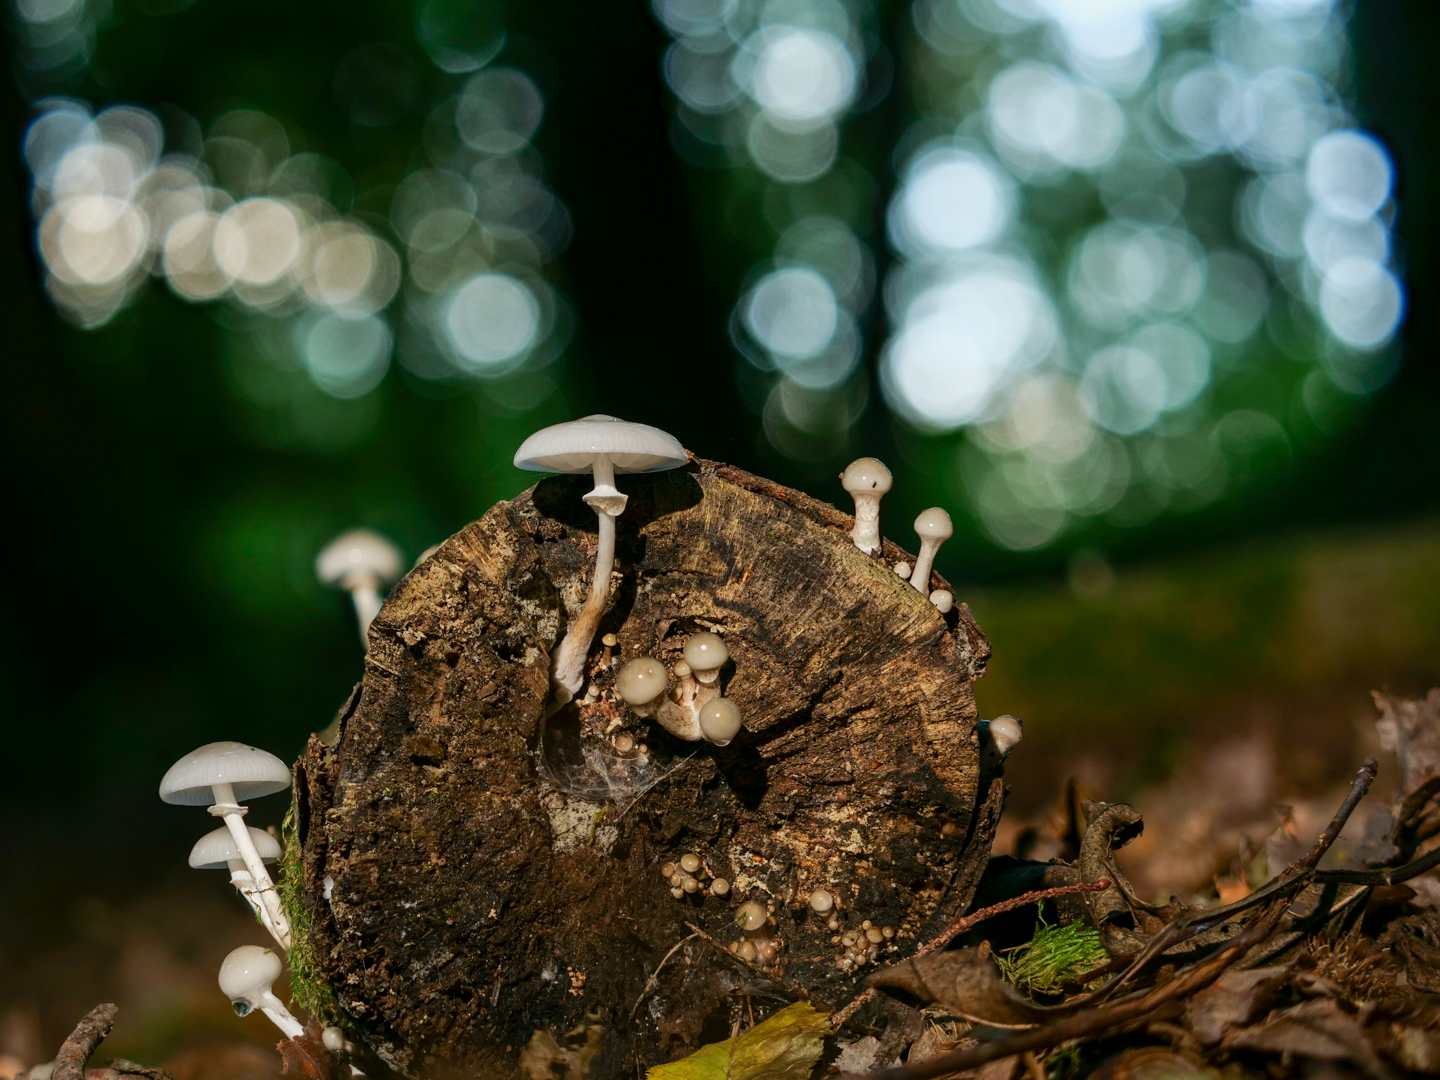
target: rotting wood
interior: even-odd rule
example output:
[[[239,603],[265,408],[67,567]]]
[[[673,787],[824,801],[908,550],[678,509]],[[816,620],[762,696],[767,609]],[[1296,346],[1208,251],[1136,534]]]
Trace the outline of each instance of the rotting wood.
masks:
[[[647,654],[673,665],[688,633],[718,631],[731,651],[722,691],[744,712],[746,730],[727,748],[676,741],[619,704],[596,647],[588,667],[599,698],[574,703],[544,721],[550,654],[588,590],[596,534],[581,478],[550,478],[458,533],[396,587],[371,628],[364,683],[345,711],[333,752],[313,740],[297,771],[296,812],[314,975],[329,986],[357,1037],[400,1073],[506,1075],[537,1028],[562,1036],[602,1012],[603,1044],[589,1075],[602,1080],[691,1051],[709,1038],[747,978],[708,950],[660,970],[635,1021],[624,1014],[691,921],[722,941],[736,940],[732,909],[750,898],[773,904],[783,978],[834,1008],[853,998],[869,968],[841,972],[832,932],[805,904],[812,888],[832,890],[846,929],[865,919],[897,928],[895,960],[963,913],[984,867],[1003,799],[1003,782],[981,773],[971,681],[983,672],[989,646],[962,603],[945,616],[888,567],[909,554],[889,542],[874,558],[853,547],[849,514],[731,467],[696,461],[679,472],[624,478],[631,503],[620,522],[611,603],[599,631],[618,634],[620,660]],[[673,896],[658,867],[692,850],[733,886],[728,897]],[[651,751],[647,761],[617,751],[612,736],[624,732]]]

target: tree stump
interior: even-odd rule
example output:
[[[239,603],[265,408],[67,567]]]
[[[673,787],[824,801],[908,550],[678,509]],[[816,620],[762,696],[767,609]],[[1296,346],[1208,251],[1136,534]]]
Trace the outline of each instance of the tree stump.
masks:
[[[963,604],[944,615],[890,567],[907,554],[887,541],[881,556],[862,554],[849,539],[851,517],[809,497],[730,467],[697,460],[681,471],[623,478],[631,503],[620,519],[610,607],[599,631],[619,636],[617,664],[605,667],[598,637],[587,666],[591,694],[546,717],[549,656],[587,592],[595,555],[596,517],[581,499],[589,478],[548,478],[455,535],[394,589],[370,630],[364,677],[347,706],[333,751],[314,740],[297,768],[296,821],[309,926],[305,947],[356,1038],[404,1076],[511,1076],[531,1036],[600,1029],[591,1078],[626,1077],[727,1035],[742,1003],[757,1012],[799,992],[832,1009],[852,999],[874,962],[849,969],[835,931],[806,902],[815,888],[833,893],[842,930],[893,926],[878,963],[900,959],[966,908],[988,857],[1004,785],[982,771],[971,682],[983,672],[989,646]],[[746,727],[728,747],[682,742],[629,712],[611,688],[618,662],[646,654],[673,665],[688,634],[716,631],[729,647],[722,692],[742,709]],[[734,909],[750,899],[768,905],[774,921],[763,931],[781,950],[766,975],[695,936],[652,975],[693,924],[725,944],[741,938]],[[722,897],[703,888],[676,899],[659,868],[692,852],[733,887]]]

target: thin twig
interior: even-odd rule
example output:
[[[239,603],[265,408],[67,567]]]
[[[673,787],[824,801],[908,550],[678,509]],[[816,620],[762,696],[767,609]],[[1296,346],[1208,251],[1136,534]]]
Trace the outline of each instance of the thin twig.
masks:
[[[959,919],[938,936],[915,951],[909,959],[914,960],[945,947],[957,936],[993,916],[1049,899],[1090,891],[1099,891],[1109,887],[1109,880],[1102,879],[1092,883],[1079,883],[1030,892],[989,906]],[[850,1019],[859,1009],[877,996],[875,988],[869,987],[831,1017],[831,1024],[837,1029]]]
[[[1113,997],[1116,991],[1134,979],[1153,960],[1161,954],[1240,913],[1282,895],[1290,895],[1316,876],[1315,867],[1334,842],[1375,777],[1378,766],[1374,759],[1367,759],[1357,774],[1346,797],[1312,848],[1273,879],[1241,900],[1225,906],[1177,918],[1162,929],[1132,961],[1121,976],[1095,993],[1098,998]]]
[[[694,939],[697,935],[693,933],[675,944],[667,953],[650,976],[630,1012],[630,1018],[634,1018],[640,1005],[647,993],[658,985],[658,976],[665,963],[685,944]]]
[[[684,924],[697,935],[715,948],[721,955],[757,975],[771,982],[793,996],[808,1002],[812,1000],[809,991],[758,965],[743,959],[731,951],[721,942],[697,926],[688,922]]]
[[[55,1059],[52,1080],[84,1080],[85,1064],[96,1049],[111,1031],[118,1008],[114,1003],[97,1005],[78,1024],[62,1045]]]

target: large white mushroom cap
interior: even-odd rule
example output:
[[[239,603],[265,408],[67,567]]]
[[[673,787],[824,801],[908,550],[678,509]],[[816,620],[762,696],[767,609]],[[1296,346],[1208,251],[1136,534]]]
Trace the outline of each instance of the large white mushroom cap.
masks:
[[[531,471],[562,473],[590,473],[597,455],[609,455],[616,473],[641,473],[669,470],[685,464],[689,458],[676,438],[662,430],[648,425],[624,421],[604,414],[595,414],[581,419],[547,427],[530,435],[515,453],[515,467]]]
[[[403,572],[403,559],[400,551],[387,539],[367,529],[354,529],[341,534],[332,540],[318,555],[316,562],[317,577],[324,585],[339,586],[352,573],[389,582],[397,580]]]
[[[189,857],[189,866],[196,869],[226,869],[232,861],[243,861],[243,856],[239,851],[228,828],[223,826],[200,838],[192,848]],[[256,850],[263,862],[277,863],[281,854],[280,843],[267,832],[249,826],[248,831]]]
[[[289,788],[291,778],[290,770],[278,757],[265,751],[234,741],[221,741],[204,745],[177,761],[162,778],[159,793],[164,802],[181,805],[211,805],[214,801],[212,790],[215,784],[231,784],[237,801],[257,798]]]
[[[953,534],[953,526],[950,516],[943,508],[933,507],[922,512],[915,520],[914,527],[918,535],[923,539],[948,540]]]

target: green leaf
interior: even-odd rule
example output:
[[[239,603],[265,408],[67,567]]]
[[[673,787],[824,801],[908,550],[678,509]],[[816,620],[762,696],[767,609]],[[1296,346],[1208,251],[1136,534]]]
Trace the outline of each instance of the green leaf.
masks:
[[[831,1032],[830,1017],[801,1001],[789,1006],[738,1037],[705,1046],[686,1058],[651,1068],[646,1075],[646,1080],[806,1080],[822,1053],[824,1040]]]

